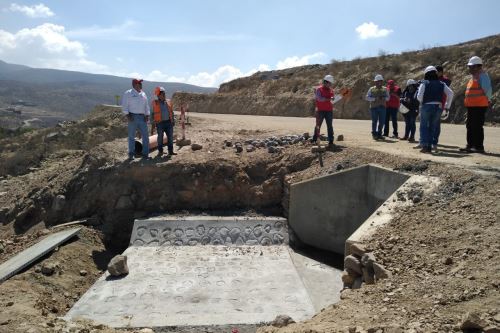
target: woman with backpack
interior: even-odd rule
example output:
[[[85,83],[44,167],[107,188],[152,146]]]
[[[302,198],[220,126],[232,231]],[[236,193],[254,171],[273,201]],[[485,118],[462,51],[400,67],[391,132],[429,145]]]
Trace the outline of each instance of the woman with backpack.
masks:
[[[400,140],[407,140],[412,143],[415,142],[416,118],[418,114],[419,102],[416,95],[418,86],[418,82],[410,78],[407,82],[406,87],[402,94],[402,98],[400,100],[401,104],[409,110],[403,114],[405,122],[405,136]]]

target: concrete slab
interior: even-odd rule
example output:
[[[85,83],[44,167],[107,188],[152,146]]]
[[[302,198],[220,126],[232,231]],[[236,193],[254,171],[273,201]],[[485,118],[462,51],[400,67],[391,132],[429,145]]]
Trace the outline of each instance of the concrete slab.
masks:
[[[409,175],[397,172],[381,167],[373,165],[366,165],[337,173],[293,184],[290,189],[289,218],[290,225],[300,240],[309,245],[340,254],[344,254],[345,242],[350,235],[391,195],[408,179]]]
[[[181,217],[173,216],[159,216],[142,220],[135,221],[130,242],[130,246],[161,246],[172,245],[179,246],[188,245],[192,246],[197,245],[277,245],[288,244],[288,234],[287,219],[280,217],[246,217],[198,216]]]
[[[41,257],[49,252],[60,244],[63,243],[78,233],[82,228],[74,228],[68,230],[62,231],[48,236],[36,244],[21,252],[16,255],[2,264],[0,266],[0,283],[6,280]]]
[[[108,279],[107,273],[103,276],[81,298],[66,315],[66,319],[87,318],[114,327],[148,327],[253,324],[272,321],[278,314],[287,314],[297,321],[309,318],[320,308],[337,301],[339,292],[340,272],[292,253],[288,246],[197,246],[132,246],[123,253],[128,256],[129,275],[117,280]],[[310,293],[308,287],[319,285],[324,289],[322,297],[318,302],[310,298],[321,292],[318,288]],[[300,276],[304,272],[306,277]]]

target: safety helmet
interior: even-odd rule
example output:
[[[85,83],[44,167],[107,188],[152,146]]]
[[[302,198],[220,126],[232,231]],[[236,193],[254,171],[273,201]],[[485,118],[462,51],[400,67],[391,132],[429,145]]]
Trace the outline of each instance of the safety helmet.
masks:
[[[474,56],[470,58],[468,63],[467,66],[482,65],[483,63],[481,58],[477,56]]]
[[[413,79],[408,79],[406,85],[408,86],[418,84],[416,83],[418,82]]]
[[[374,79],[374,81],[383,81],[384,79],[382,75],[378,74],[377,74]]]
[[[429,72],[436,71],[437,73],[437,69],[433,66],[427,66],[424,71],[424,75],[425,74]]]
[[[326,75],[323,79],[323,81],[326,81],[331,83],[332,84],[334,83],[334,79],[332,75]]]
[[[165,92],[165,89],[163,87],[159,86],[157,87],[156,87],[154,92],[155,96],[159,96],[161,92]]]

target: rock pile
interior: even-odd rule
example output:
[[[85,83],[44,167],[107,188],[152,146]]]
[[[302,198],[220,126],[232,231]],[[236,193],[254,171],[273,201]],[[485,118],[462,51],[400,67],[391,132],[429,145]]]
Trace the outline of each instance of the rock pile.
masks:
[[[300,135],[296,134],[291,134],[279,137],[275,136],[270,137],[263,139],[248,139],[243,142],[233,142],[229,140],[224,141],[223,149],[234,147],[236,153],[240,153],[244,150],[249,153],[253,152],[260,148],[267,149],[269,153],[279,153],[287,146],[301,143],[303,144],[310,138],[309,133],[305,133]]]
[[[368,251],[366,247],[362,244],[355,243],[350,246],[351,254],[344,258],[344,270],[342,274],[342,280],[344,284],[344,288],[357,289],[361,287],[363,283],[372,284],[383,279],[391,278],[391,272],[387,270],[384,266],[376,262],[376,258],[372,252]]]

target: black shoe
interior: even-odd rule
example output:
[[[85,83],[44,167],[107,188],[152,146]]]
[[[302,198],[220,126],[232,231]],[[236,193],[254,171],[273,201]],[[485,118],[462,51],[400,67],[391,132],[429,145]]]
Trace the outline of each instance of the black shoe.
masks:
[[[133,161],[134,159],[134,155],[132,154],[131,153],[128,157],[128,161]]]
[[[178,155],[178,154],[172,151],[168,153],[169,156]]]
[[[147,155],[142,155],[141,160],[149,160],[152,158]]]
[[[163,151],[161,150],[159,150],[157,156],[160,157],[163,155]]]
[[[461,152],[471,153],[472,151],[471,147],[469,146],[465,146],[467,147],[461,148],[458,150]]]
[[[421,149],[420,152],[423,153],[431,153],[431,148],[429,147],[425,147]]]
[[[399,138],[401,140],[408,140],[408,138],[406,135],[405,137]]]
[[[484,154],[485,152],[484,148],[471,148],[471,151],[475,153],[479,153]]]

